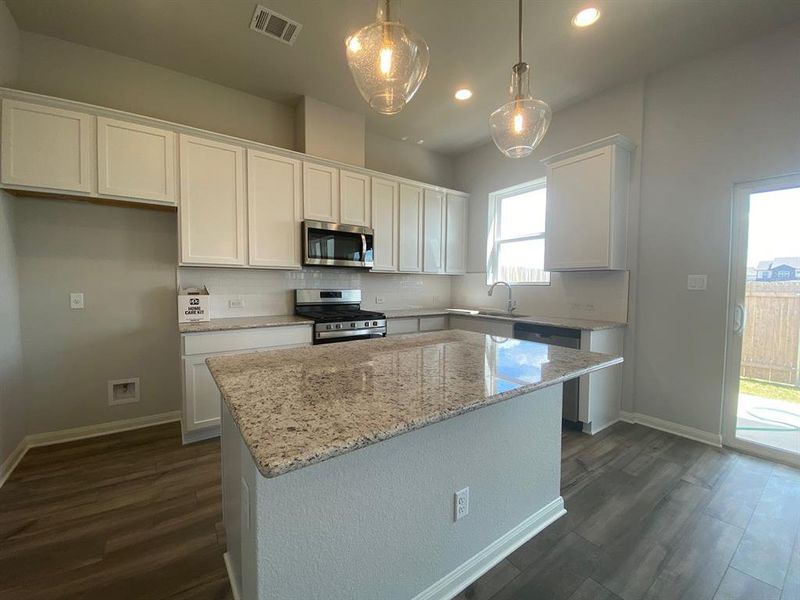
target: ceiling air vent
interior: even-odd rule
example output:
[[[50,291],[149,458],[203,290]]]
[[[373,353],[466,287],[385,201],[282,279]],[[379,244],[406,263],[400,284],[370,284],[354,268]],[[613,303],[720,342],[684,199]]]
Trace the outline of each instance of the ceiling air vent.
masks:
[[[273,38],[290,45],[293,45],[303,25],[261,5],[257,4],[251,21],[250,28],[255,31]]]

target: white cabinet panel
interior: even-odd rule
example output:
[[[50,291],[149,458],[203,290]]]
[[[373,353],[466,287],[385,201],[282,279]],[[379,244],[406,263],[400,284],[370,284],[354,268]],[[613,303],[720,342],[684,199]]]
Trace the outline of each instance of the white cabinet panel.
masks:
[[[93,189],[93,179],[95,159],[94,127],[95,117],[82,113],[12,100],[3,100],[1,177],[4,184],[34,187],[46,190],[91,193]]]
[[[467,234],[468,196],[452,193],[446,193],[445,252],[445,273],[450,274],[462,274],[466,273]]]
[[[97,117],[97,130],[98,192],[102,195],[118,196],[135,199],[143,199],[173,204],[176,204],[175,167],[176,159],[175,140],[176,136],[174,132],[102,117]]]
[[[205,362],[207,355],[184,357],[184,384],[185,398],[183,419],[185,431],[190,432],[219,424],[220,414],[220,393]]]
[[[344,224],[371,227],[371,202],[370,177],[359,173],[340,170],[340,222]]]
[[[422,270],[422,187],[401,183],[400,188],[399,215],[399,271],[404,272],[418,272]]]
[[[545,254],[545,269],[550,271],[626,269],[626,261],[628,180],[631,143],[620,136],[614,136],[547,159],[547,204]]]
[[[415,317],[410,318],[399,318],[387,319],[387,335],[393,335],[411,333],[415,333],[419,331],[419,320]]]
[[[398,271],[398,241],[399,219],[399,185],[393,181],[372,177],[372,226],[374,230],[374,271]]]
[[[419,331],[430,331],[443,330],[448,328],[448,317],[443,315],[439,316],[419,317]]]
[[[189,136],[180,135],[180,169],[181,181],[180,204],[181,260],[183,264],[203,264],[244,265],[246,261],[245,242],[245,198],[244,151],[241,147]]]
[[[449,320],[449,328],[475,332],[495,336],[509,338],[513,338],[513,322],[479,318],[480,317],[450,315]]]
[[[308,162],[303,162],[303,196],[304,218],[314,220],[337,223],[339,219],[339,174],[338,169]]]
[[[248,215],[249,265],[282,268],[301,268],[301,234],[300,230],[302,217],[301,179],[301,161],[248,149]]]
[[[443,261],[444,257],[444,193],[438,190],[424,189],[423,243],[423,270],[427,273],[441,273],[444,269]]]
[[[312,338],[312,325],[299,325],[210,332],[183,334],[183,354],[190,355],[242,351],[268,347],[311,344]]]

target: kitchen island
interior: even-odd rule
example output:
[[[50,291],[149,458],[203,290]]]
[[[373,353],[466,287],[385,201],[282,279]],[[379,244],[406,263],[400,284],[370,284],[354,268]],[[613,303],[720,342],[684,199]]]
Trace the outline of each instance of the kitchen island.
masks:
[[[623,361],[618,357],[460,331],[443,331],[337,344],[216,357],[206,361],[222,395],[222,435],[224,515],[228,549],[226,559],[234,591],[241,599],[442,599],[451,597],[565,512],[559,489],[560,467],[561,382]],[[469,488],[468,514],[456,520],[455,493]]]

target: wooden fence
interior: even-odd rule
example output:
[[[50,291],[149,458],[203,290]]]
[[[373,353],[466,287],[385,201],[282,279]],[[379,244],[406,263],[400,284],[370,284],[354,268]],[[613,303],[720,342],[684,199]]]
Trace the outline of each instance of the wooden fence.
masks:
[[[746,302],[747,318],[743,338],[741,376],[765,380],[800,387],[800,281],[782,282],[751,282],[746,285]]]

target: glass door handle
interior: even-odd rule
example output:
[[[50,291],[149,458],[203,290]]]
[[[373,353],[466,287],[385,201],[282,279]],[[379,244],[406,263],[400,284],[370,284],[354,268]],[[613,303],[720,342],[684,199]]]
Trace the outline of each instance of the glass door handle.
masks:
[[[742,335],[744,331],[746,322],[746,310],[743,304],[736,303],[734,310],[734,333],[738,335]]]

